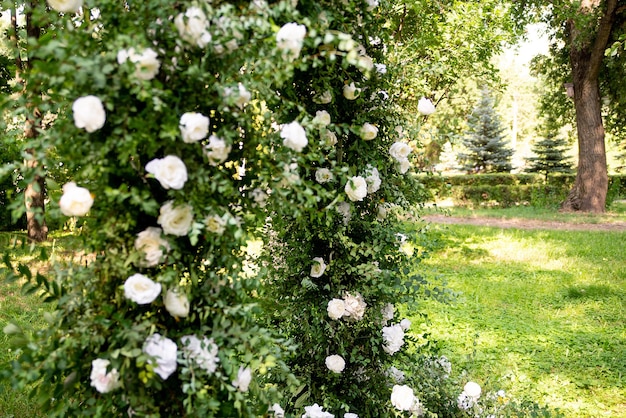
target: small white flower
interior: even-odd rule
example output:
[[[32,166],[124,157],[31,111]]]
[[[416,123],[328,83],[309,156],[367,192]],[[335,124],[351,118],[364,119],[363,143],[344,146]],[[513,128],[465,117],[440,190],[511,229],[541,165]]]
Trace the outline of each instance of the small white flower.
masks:
[[[285,416],[285,411],[277,402],[270,407],[268,411],[273,412],[274,418],[284,418]]]
[[[394,143],[389,149],[389,153],[392,157],[398,161],[406,160],[411,152],[412,151],[411,147],[407,144],[399,141]]]
[[[73,182],[68,182],[63,187],[63,194],[59,201],[60,211],[66,216],[85,216],[89,211],[93,204],[94,200],[88,189],[78,186]]]
[[[329,169],[325,168],[321,168],[316,170],[315,174],[315,178],[317,182],[321,184],[326,183],[332,181],[334,177],[332,173]]]
[[[400,325],[404,331],[406,331],[410,328],[411,324],[411,321],[408,319],[406,318],[401,320]]]
[[[201,48],[205,47],[212,39],[211,35],[208,31],[209,23],[203,11],[198,7],[192,6],[183,13],[177,15],[174,20],[175,25],[179,33],[179,36],[185,41]]]
[[[386,322],[393,319],[395,311],[395,308],[393,304],[389,303],[388,302],[381,310],[381,314],[382,314],[383,320],[386,324]]]
[[[334,415],[327,412],[323,410],[323,408],[316,403],[313,405],[309,406],[305,406],[305,414],[303,414],[301,418],[334,418]]]
[[[365,178],[367,185],[367,193],[369,194],[374,193],[379,190],[380,186],[382,182],[378,169],[370,165],[368,165],[365,171]]]
[[[244,368],[243,366],[240,366],[237,377],[232,383],[234,387],[238,388],[239,392],[247,392],[252,377],[251,373],[251,369],[248,367]]]
[[[101,393],[108,393],[120,387],[121,383],[119,380],[119,372],[114,367],[107,372],[107,368],[110,364],[109,360],[99,358],[92,361],[92,368],[90,376],[91,386],[96,388],[97,391]]]
[[[296,120],[288,124],[282,126],[280,135],[283,140],[283,145],[295,151],[300,152],[307,146],[308,142],[306,135],[306,131],[304,129]]]
[[[171,189],[178,190],[182,189],[188,178],[186,166],[180,158],[176,156],[169,155],[161,159],[157,158],[152,160],[146,164],[145,168],[147,172],[154,175],[164,189]]]
[[[475,401],[477,401],[480,397],[482,391],[481,387],[477,383],[470,381],[464,386],[463,392],[464,392],[471,398]]]
[[[421,114],[426,116],[430,115],[435,112],[436,109],[434,105],[431,101],[430,99],[425,98],[421,98],[418,103],[418,112]]]
[[[367,185],[366,181],[363,177],[359,176],[354,176],[349,179],[344,188],[345,192],[350,200],[355,201],[362,201],[366,197],[367,193]]]
[[[345,366],[345,361],[341,356],[337,355],[331,355],[326,357],[325,361],[326,367],[330,370],[335,373],[340,373],[344,370]]]
[[[227,222],[225,218],[221,217],[216,214],[211,214],[213,215],[208,215],[205,219],[205,224],[207,231],[218,235],[222,235],[225,230]]]
[[[405,385],[394,385],[392,391],[391,398],[391,402],[393,406],[397,409],[401,411],[408,411],[412,408],[414,404],[416,399],[413,390],[409,386]]]
[[[344,296],[345,310],[344,316],[357,321],[361,320],[363,318],[367,305],[364,300],[361,294],[357,292],[354,294],[348,293]]]
[[[216,166],[225,161],[226,161],[231,150],[231,146],[226,143],[226,141],[212,134],[209,138],[209,143],[205,147],[205,152],[209,160],[209,165]]]
[[[380,222],[384,221],[386,218],[388,213],[388,209],[386,205],[384,204],[380,204],[377,206],[377,210],[376,219]]]
[[[65,13],[75,13],[79,11],[83,4],[83,0],[47,0],[48,5],[53,9],[58,12]]]
[[[377,72],[380,74],[386,74],[387,72],[387,67],[385,64],[378,63],[374,64],[375,67]]]
[[[324,142],[327,146],[335,146],[338,142],[336,134],[332,131],[327,129],[322,132],[322,138]]]
[[[382,329],[384,345],[383,347],[384,351],[391,355],[395,354],[401,348],[404,343],[404,331],[399,324],[388,326]]]
[[[174,206],[174,201],[167,201],[160,209],[160,214],[156,222],[162,227],[165,234],[180,236],[184,236],[188,234],[191,228],[193,221],[193,210],[191,206],[185,204]]]
[[[316,115],[313,120],[313,123],[318,125],[325,126],[329,125],[331,122],[331,117],[329,113],[325,110],[320,110],[316,112]]]
[[[276,35],[277,46],[282,52],[284,57],[292,60],[298,57],[301,51],[306,33],[306,26],[291,22],[283,25]]]
[[[182,115],[180,119],[179,126],[183,141],[186,143],[191,143],[199,141],[205,138],[208,134],[210,121],[208,117],[196,112],[187,112]]]
[[[399,164],[398,169],[402,175],[403,174],[404,174],[410,169],[411,165],[410,161],[407,158],[399,160],[398,159]]]
[[[165,252],[169,251],[170,247],[169,243],[161,237],[162,229],[157,227],[149,227],[137,234],[134,245],[135,249],[144,253],[144,256],[140,263],[143,267],[153,267],[159,264],[161,261]]]
[[[356,87],[355,83],[351,82],[350,84],[345,84],[343,88],[343,95],[346,99],[351,100],[355,100],[360,95],[361,89]]]
[[[373,139],[377,137],[378,132],[378,128],[370,123],[366,123],[361,127],[360,131],[360,135],[362,139],[368,141]]]
[[[326,269],[327,266],[324,261],[323,258],[319,257],[315,257],[314,259],[313,257],[313,264],[311,267],[310,276],[314,278],[316,278],[321,277],[324,273]]]
[[[148,304],[154,301],[161,293],[161,285],[155,282],[146,276],[141,274],[134,274],[126,279],[124,286],[124,294],[126,298],[140,305]]]
[[[117,60],[119,64],[122,64],[129,60],[135,65],[135,77],[141,80],[152,80],[158,73],[160,66],[160,61],[157,59],[158,55],[153,49],[149,48],[144,49],[141,53],[137,53],[134,48],[120,50],[117,55]]]
[[[345,304],[344,300],[335,298],[328,302],[327,309],[328,315],[331,319],[336,320],[340,319],[342,317],[346,314]]]
[[[174,373],[177,367],[177,347],[175,342],[168,338],[164,337],[157,333],[155,333],[146,339],[143,349],[144,353],[156,359],[156,367],[154,367],[154,372],[158,374],[165,381],[170,375]],[[148,363],[153,365],[153,360],[149,358]]]
[[[106,113],[101,100],[97,96],[89,95],[78,98],[74,101],[72,107],[74,123],[77,128],[85,129],[87,132],[91,133],[103,127],[106,120]]]
[[[179,318],[184,318],[188,316],[190,308],[190,304],[186,294],[180,292],[176,290],[168,289],[165,295],[164,300],[164,305],[167,311],[173,316]]]
[[[251,99],[251,94],[242,83],[238,83],[238,95],[235,101],[235,103],[239,109],[243,109],[243,108]]]
[[[379,6],[379,0],[366,0],[368,4],[368,11],[370,11]]]
[[[187,335],[180,338],[182,346],[181,350],[186,358],[193,360],[199,367],[210,373],[214,373],[220,360],[218,356],[218,347],[214,342],[214,340],[204,337],[200,339],[194,335]]]

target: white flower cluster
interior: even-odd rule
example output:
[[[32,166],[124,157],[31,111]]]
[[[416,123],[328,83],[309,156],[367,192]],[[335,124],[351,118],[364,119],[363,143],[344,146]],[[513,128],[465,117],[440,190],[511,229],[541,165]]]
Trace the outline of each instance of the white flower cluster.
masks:
[[[352,294],[347,292],[342,299],[335,298],[328,302],[327,311],[329,317],[334,320],[338,320],[344,318],[359,321],[364,317],[365,311],[367,305],[360,293]]]

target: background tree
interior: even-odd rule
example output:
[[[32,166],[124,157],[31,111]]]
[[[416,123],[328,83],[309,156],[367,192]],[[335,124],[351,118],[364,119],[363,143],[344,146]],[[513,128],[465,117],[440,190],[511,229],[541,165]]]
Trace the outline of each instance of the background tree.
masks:
[[[508,172],[512,170],[511,159],[513,151],[508,145],[505,138],[506,129],[503,125],[500,116],[496,113],[494,100],[487,88],[483,88],[480,101],[474,109],[467,122],[468,126],[463,142],[467,152],[459,155],[459,159],[465,171],[471,173]]]
[[[571,143],[567,139],[562,137],[556,128],[545,125],[543,131],[543,138],[537,141],[533,144],[532,151],[537,156],[528,158],[529,166],[525,171],[533,173],[543,173],[546,181],[551,173],[569,173],[573,171],[571,159],[565,154],[571,150]]]

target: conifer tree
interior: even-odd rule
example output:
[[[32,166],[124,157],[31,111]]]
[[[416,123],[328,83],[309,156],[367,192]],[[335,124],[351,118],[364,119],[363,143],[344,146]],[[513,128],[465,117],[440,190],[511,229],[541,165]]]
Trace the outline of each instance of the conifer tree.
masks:
[[[505,129],[500,118],[496,112],[494,100],[487,89],[483,87],[481,99],[469,117],[467,130],[463,142],[468,152],[459,155],[459,160],[462,164],[462,169],[469,173],[508,172],[512,169],[511,160],[513,150],[508,145],[505,139]]]
[[[536,156],[526,159],[530,164],[526,171],[533,173],[543,173],[546,181],[550,173],[569,173],[573,171],[572,167],[572,163],[570,159],[565,153],[571,147],[566,139],[559,136],[555,129],[544,128],[544,134],[542,139],[533,144],[532,151]]]

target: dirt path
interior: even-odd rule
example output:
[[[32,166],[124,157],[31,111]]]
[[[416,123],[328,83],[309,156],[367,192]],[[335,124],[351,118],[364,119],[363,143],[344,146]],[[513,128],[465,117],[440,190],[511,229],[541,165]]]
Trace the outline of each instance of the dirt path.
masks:
[[[515,218],[509,219],[482,217],[453,217],[442,215],[426,215],[421,218],[427,222],[439,224],[466,224],[491,227],[504,228],[531,229],[550,229],[561,230],[584,231],[615,231],[617,232],[626,231],[626,222],[600,223],[596,224],[586,223],[571,223],[552,221],[541,221]]]

